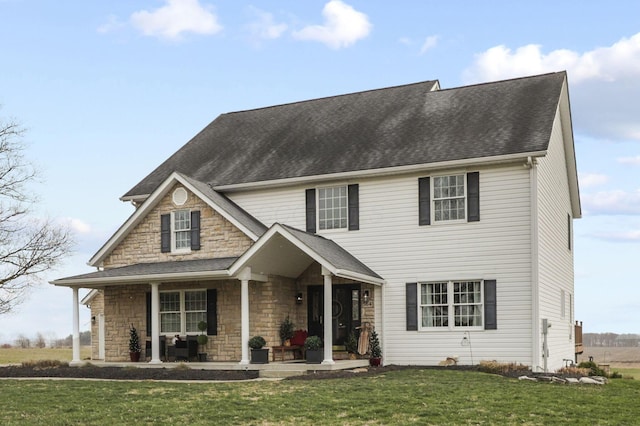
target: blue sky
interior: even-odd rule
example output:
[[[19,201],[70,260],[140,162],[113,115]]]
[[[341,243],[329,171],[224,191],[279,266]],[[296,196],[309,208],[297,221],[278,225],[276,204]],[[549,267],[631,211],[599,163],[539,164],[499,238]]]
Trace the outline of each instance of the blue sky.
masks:
[[[585,332],[639,333],[640,287],[635,284],[640,247],[640,1],[556,1],[410,1],[390,2],[357,0],[287,1],[158,0],[97,2],[89,1],[0,0],[0,117],[17,119],[27,128],[28,156],[40,169],[43,179],[33,189],[41,195],[36,213],[53,217],[74,227],[78,243],[76,251],[61,268],[44,277],[46,281],[92,270],[85,264],[134,209],[117,199],[221,113],[434,79],[444,88],[561,70],[568,72],[583,214],[575,224],[575,318],[585,322]],[[71,333],[71,290],[43,283],[14,314],[0,317],[0,342],[13,340],[18,333],[62,337]],[[82,309],[81,330],[89,327],[88,309]]]

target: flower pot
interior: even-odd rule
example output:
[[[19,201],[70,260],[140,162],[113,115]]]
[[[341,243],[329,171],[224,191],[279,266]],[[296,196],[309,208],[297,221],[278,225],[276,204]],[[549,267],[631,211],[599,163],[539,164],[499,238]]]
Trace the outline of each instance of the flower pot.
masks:
[[[201,362],[206,362],[207,360],[207,353],[198,353],[198,361]]]
[[[306,359],[306,363],[311,364],[318,364],[322,363],[324,356],[324,352],[323,348],[318,350],[307,350],[305,351]]]
[[[370,358],[369,361],[370,366],[377,367],[381,365],[381,358]]]
[[[251,361],[249,361],[253,364],[267,364],[269,361],[269,349],[267,348],[268,349],[262,348],[264,349],[251,349]]]
[[[141,352],[130,352],[130,361],[133,362],[139,362],[141,354]]]

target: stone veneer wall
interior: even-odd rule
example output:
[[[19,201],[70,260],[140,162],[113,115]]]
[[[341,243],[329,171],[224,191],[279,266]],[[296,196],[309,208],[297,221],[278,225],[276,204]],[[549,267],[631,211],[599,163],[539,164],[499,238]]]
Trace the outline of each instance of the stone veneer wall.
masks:
[[[187,260],[207,258],[234,257],[240,256],[253,244],[252,240],[225,218],[188,190],[188,200],[183,206],[177,206],[173,204],[172,197],[174,190],[182,185],[176,184],[167,194],[103,261],[105,269],[124,266],[134,263],[145,263],[175,260]],[[201,250],[179,255],[160,252],[160,215],[183,209],[196,210],[201,211]]]
[[[133,285],[131,286],[113,286],[105,288],[104,296],[106,328],[105,337],[105,361],[125,361],[129,359],[128,347],[130,323],[138,329],[142,346],[146,338],[146,293],[150,291],[150,285]],[[161,284],[159,291],[187,289],[217,289],[217,306],[218,334],[209,338],[206,350],[209,361],[240,361],[242,350],[241,334],[240,281],[236,280]],[[262,335],[267,342],[267,346],[280,345],[279,326],[288,313],[292,319],[302,317],[297,311],[305,307],[295,304],[296,285],[293,279],[271,276],[268,282],[249,282],[250,336]],[[301,328],[306,328],[299,322]]]
[[[99,359],[99,322],[98,318],[100,314],[104,314],[104,295],[102,290],[98,290],[98,293],[91,299],[90,303],[91,319],[96,318],[95,322],[91,321],[91,359],[95,360]]]

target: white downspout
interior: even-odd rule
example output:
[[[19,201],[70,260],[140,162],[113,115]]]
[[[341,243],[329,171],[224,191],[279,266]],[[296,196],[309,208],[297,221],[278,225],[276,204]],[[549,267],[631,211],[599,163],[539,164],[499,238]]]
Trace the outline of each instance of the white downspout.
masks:
[[[538,246],[539,242],[538,233],[538,202],[537,191],[538,187],[537,166],[536,158],[528,157],[526,167],[528,167],[530,172],[530,210],[531,222],[530,226],[531,260],[531,313],[532,333],[531,337],[532,351],[532,371],[539,371],[541,358],[540,337],[539,287],[539,274],[538,265],[539,261]]]

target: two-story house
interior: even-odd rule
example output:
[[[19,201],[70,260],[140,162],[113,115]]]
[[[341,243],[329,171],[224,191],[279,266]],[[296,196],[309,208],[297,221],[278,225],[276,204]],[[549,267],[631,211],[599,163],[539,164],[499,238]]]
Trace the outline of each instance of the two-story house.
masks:
[[[574,287],[572,223],[581,213],[566,72],[548,74],[442,90],[437,80],[225,114],[215,120],[123,196],[136,210],[88,262],[97,271],[52,281],[74,289],[74,336],[78,331],[78,288],[92,289],[89,298],[93,318],[94,358],[115,361],[128,359],[128,330],[131,323],[150,339],[152,364],[161,362],[158,336],[198,334],[197,322],[207,320],[209,360],[249,363],[248,338],[262,334],[270,347],[279,344],[278,325],[288,315],[297,327],[324,338],[324,363],[333,363],[332,349],[365,324],[373,325],[381,338],[385,364],[435,365],[449,357],[457,357],[460,364],[476,364],[482,360],[525,363],[535,370],[558,368],[574,356]],[[78,341],[74,339],[74,361],[79,361]]]

